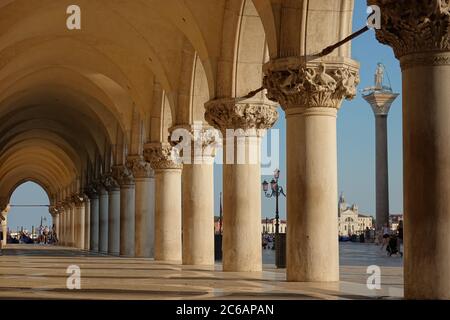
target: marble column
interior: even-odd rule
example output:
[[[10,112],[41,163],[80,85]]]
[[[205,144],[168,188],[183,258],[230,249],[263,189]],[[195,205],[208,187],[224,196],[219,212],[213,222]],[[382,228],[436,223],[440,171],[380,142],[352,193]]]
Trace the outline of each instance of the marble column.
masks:
[[[85,204],[85,212],[84,231],[84,245],[83,249],[86,250],[90,250],[90,230],[91,212],[91,208],[90,199],[86,194],[84,198]]]
[[[58,245],[62,245],[64,244],[63,240],[64,226],[64,209],[60,202],[58,202],[56,206],[56,209],[58,213],[58,220],[57,231]]]
[[[182,256],[181,210],[181,177],[182,165],[175,162],[176,158],[173,153],[174,149],[169,145],[165,143],[151,143],[145,145],[145,149],[144,153],[147,161],[149,161],[155,172],[155,260],[172,261],[182,261]]]
[[[72,247],[74,246],[73,237],[72,239],[73,233],[73,224],[72,203],[72,199],[67,198],[64,204],[64,208],[67,216],[66,219],[66,246],[68,247]]]
[[[72,211],[72,217],[73,225],[72,229],[73,235],[73,247],[78,248],[79,226],[80,214],[77,204],[78,199],[75,198],[78,196],[72,196],[72,204],[73,202]]]
[[[217,141],[215,132],[216,130],[208,126],[204,125],[201,122],[194,125],[184,125],[175,127],[171,129],[172,133],[183,136],[183,142],[187,142],[182,153],[183,161],[182,184],[182,202],[183,206],[182,217],[182,262],[186,265],[214,265],[214,170],[213,165],[215,153],[214,146]]]
[[[64,214],[64,246],[69,246],[69,215],[70,215],[69,211],[69,207],[64,202],[63,206]]]
[[[61,225],[59,233],[60,245],[65,246],[66,244],[66,214],[64,206],[63,207],[62,202],[59,206],[60,213],[61,217],[60,216]]]
[[[1,215],[3,218],[1,222],[3,237],[0,241],[2,242],[2,246],[4,249],[7,244],[7,228],[8,230],[7,223],[8,219],[7,218],[8,213],[10,209],[9,203],[1,206],[4,208],[1,213]]]
[[[207,102],[205,117],[209,124],[220,130],[223,136],[224,163],[223,170],[223,270],[228,271],[256,272],[262,270],[261,221],[261,174],[260,151],[261,138],[266,130],[272,127],[278,118],[278,113],[275,106],[267,101],[246,101],[238,103],[233,99],[223,99]]]
[[[88,194],[90,201],[90,250],[96,252],[99,250],[99,196],[97,192],[97,189],[91,186],[87,194]]]
[[[76,217],[77,219],[75,204],[72,198],[70,205],[70,246],[72,247],[76,247]]]
[[[120,189],[119,185],[116,179],[111,174],[107,175],[104,181],[104,183],[108,192],[108,200],[109,198],[108,206],[109,216],[108,223],[108,253],[112,255],[120,255],[120,227],[121,229],[120,220],[120,205],[121,207]]]
[[[52,225],[50,226],[50,230],[52,231],[56,230],[56,236],[59,241],[59,237],[60,219],[60,213],[56,205],[51,205],[49,208],[49,213],[51,214],[52,218]],[[53,224],[56,227],[54,228],[53,229]]]
[[[389,186],[388,163],[388,147],[387,124],[388,113],[393,102],[398,95],[394,93],[381,90],[378,90],[362,97],[370,104],[375,116],[376,140],[376,222],[377,230],[382,229],[385,225],[389,223]]]
[[[108,193],[103,183],[98,183],[97,189],[99,196],[99,252],[104,253],[104,254],[108,253],[108,208],[109,198]]]
[[[83,195],[75,195],[74,197],[75,209],[75,244],[76,248],[80,249],[84,249],[85,233],[85,205],[86,203]]]
[[[132,171],[135,178],[135,257],[147,258],[154,257],[154,233],[155,225],[154,221],[155,209],[155,190],[154,173],[149,164],[140,156],[137,156],[128,158],[128,165]]]
[[[356,86],[359,82],[358,64],[351,59],[338,57],[329,57],[319,61],[310,61],[306,67],[302,58],[290,58],[271,61],[264,66],[265,75],[264,82],[269,98],[280,103],[286,112],[287,140],[286,146],[287,156],[287,219],[289,227],[287,229],[287,281],[301,281],[333,282],[339,280],[339,263],[337,199],[337,153],[336,122],[337,112],[344,98],[351,99],[356,95]]]
[[[115,172],[115,176],[120,186],[120,256],[134,257],[135,253],[135,184],[132,172],[128,167],[124,166],[113,167]]]
[[[382,13],[381,29],[376,31],[377,39],[384,44],[390,45],[400,62],[403,82],[403,102],[404,214],[404,291],[406,299],[450,299],[450,200],[448,196],[450,189],[450,96],[449,92],[450,72],[450,4],[446,1],[435,0],[425,1],[391,1],[370,0],[369,3],[379,5]]]

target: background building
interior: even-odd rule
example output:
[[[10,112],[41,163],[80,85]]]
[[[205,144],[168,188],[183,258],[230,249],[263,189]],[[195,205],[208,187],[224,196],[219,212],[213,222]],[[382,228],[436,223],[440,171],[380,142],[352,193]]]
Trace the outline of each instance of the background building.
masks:
[[[359,234],[368,228],[372,230],[373,224],[373,217],[368,215],[360,214],[358,210],[358,206],[355,204],[348,206],[343,195],[342,194],[339,200],[338,219],[338,224],[339,236],[346,236],[354,234]]]

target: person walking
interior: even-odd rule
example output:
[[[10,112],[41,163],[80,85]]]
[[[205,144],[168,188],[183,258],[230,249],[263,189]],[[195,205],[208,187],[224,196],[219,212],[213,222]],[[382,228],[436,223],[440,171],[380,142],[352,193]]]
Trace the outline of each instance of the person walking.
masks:
[[[390,230],[389,225],[390,224],[386,223],[382,230],[383,240],[381,248],[381,251],[386,245],[387,247],[389,240],[391,231],[390,233]]]

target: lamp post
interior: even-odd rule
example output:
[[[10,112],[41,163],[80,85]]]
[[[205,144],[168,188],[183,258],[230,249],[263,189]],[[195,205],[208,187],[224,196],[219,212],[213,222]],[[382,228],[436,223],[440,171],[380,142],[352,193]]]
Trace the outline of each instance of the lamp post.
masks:
[[[266,197],[269,198],[275,197],[276,201],[275,218],[276,222],[275,227],[275,234],[277,238],[279,234],[279,196],[282,195],[286,197],[286,195],[283,189],[283,187],[279,186],[278,182],[280,174],[280,170],[276,169],[274,172],[274,178],[271,180],[270,185],[270,192],[269,189],[269,184],[266,180],[262,183],[262,187]]]

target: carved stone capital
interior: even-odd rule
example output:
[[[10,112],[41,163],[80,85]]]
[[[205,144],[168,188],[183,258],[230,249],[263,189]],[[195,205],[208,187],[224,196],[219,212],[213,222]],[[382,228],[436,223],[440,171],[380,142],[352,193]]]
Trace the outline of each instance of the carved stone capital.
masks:
[[[105,188],[108,192],[117,191],[120,189],[120,186],[117,180],[116,179],[116,173],[114,172],[110,172],[104,175],[103,175],[101,183],[103,184]]]
[[[51,205],[49,208],[49,213],[50,213],[52,217],[56,217],[59,213],[60,215],[60,213],[57,206],[55,205]]]
[[[205,119],[210,125],[219,130],[224,134],[227,129],[250,131],[251,130],[264,131],[271,128],[278,119],[278,113],[274,104],[270,104],[266,102],[251,101],[247,102],[246,101],[238,102],[234,99],[228,98],[209,101],[205,105],[206,110],[205,115]]]
[[[63,202],[63,205],[66,210],[72,208],[75,204],[72,196],[68,196],[68,198],[67,196]]]
[[[380,7],[381,11],[381,29],[376,31],[377,38],[381,43],[386,44],[392,47],[397,58],[414,53],[423,52],[449,51],[450,47],[450,2],[447,0],[423,0],[419,1],[403,0],[368,0],[368,5],[376,5]]]
[[[352,60],[343,58],[332,61],[314,61],[308,62],[305,67],[304,61],[297,58],[287,58],[272,61],[267,63],[264,67],[264,86],[267,90],[267,97],[272,100],[279,102],[284,110],[292,107],[297,108],[323,107],[328,108],[340,108],[341,104],[344,99],[353,99],[357,93],[357,86],[359,83],[359,65]]]
[[[97,184],[93,183],[88,185],[87,185],[84,190],[84,192],[89,198],[90,199],[97,199],[99,195],[98,194],[97,188]]]
[[[389,112],[390,108],[392,104],[398,96],[399,94],[387,92],[375,92],[371,94],[362,97],[370,104],[370,105],[376,117],[377,116],[387,116]]]
[[[149,178],[153,177],[153,171],[149,163],[142,158],[144,157],[139,156],[138,157],[130,158],[127,161],[127,165],[128,169],[132,172],[135,178],[140,178],[142,179]]]
[[[130,168],[124,165],[121,165],[117,166],[113,166],[112,170],[112,174],[120,187],[123,187],[130,186],[134,185],[134,178],[133,173]]]
[[[85,202],[85,198],[84,194],[76,194],[72,195],[72,203],[78,208],[82,206]]]
[[[5,197],[1,197],[0,200],[0,213],[8,213],[10,209],[9,202],[9,200]]]
[[[64,206],[64,202],[58,202],[55,207],[56,207],[56,210],[60,213],[58,214],[64,213],[65,209]]]
[[[154,170],[165,169],[182,169],[182,165],[178,153],[178,149],[174,148],[168,143],[149,143],[144,146],[144,154],[145,160],[149,162],[151,166]]]

